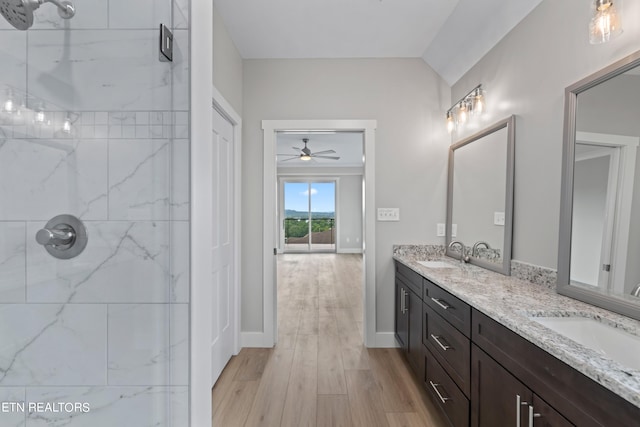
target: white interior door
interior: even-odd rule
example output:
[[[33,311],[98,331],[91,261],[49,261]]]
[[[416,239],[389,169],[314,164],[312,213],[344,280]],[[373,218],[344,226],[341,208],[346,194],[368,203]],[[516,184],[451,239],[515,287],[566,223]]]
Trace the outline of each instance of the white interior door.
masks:
[[[212,373],[211,386],[215,383],[226,364],[233,354],[234,342],[234,303],[235,299],[234,278],[234,249],[233,245],[234,227],[234,200],[233,196],[234,176],[234,141],[232,124],[214,108],[213,113],[213,123],[211,161],[212,170],[210,175],[211,179],[212,198],[210,218],[212,222],[211,233],[211,259],[212,333],[211,337]]]

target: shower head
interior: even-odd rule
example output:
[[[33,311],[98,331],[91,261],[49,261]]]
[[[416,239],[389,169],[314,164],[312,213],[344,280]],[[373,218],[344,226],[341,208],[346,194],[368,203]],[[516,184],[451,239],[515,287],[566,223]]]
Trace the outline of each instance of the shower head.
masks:
[[[71,19],[75,14],[75,8],[72,3],[68,1],[50,0],[0,0],[0,14],[13,26],[19,30],[27,30],[33,25],[34,17],[33,11],[40,7],[41,4],[48,2],[55,4],[58,8],[58,12],[61,17],[65,19]]]

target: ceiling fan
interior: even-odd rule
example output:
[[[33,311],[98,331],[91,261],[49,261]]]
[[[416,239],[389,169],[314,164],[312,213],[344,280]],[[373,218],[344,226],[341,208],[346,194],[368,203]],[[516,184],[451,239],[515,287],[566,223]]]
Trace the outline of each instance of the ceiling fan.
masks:
[[[303,138],[304,148],[291,147],[295,150],[300,152],[300,154],[293,155],[291,154],[277,154],[277,156],[290,156],[282,161],[289,161],[295,159],[299,159],[303,161],[308,161],[314,158],[318,158],[334,160],[339,160],[341,157],[333,156],[328,156],[325,154],[331,154],[335,153],[335,150],[327,150],[314,153],[307,147],[307,143],[309,142],[309,138]]]

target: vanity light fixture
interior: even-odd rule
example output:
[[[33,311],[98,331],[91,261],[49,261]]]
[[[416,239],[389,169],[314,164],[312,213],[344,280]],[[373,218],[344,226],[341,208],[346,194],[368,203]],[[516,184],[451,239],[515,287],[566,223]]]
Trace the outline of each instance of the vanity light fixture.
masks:
[[[605,43],[623,33],[620,16],[614,4],[613,0],[594,0],[592,8],[592,17],[589,26],[589,40],[591,44],[596,44]],[[616,4],[619,4],[620,0],[616,0]]]
[[[446,112],[446,123],[448,132],[451,134],[457,125],[463,125],[468,119],[470,115],[479,116],[485,111],[485,103],[484,94],[481,83],[469,92],[461,99],[452,105]]]

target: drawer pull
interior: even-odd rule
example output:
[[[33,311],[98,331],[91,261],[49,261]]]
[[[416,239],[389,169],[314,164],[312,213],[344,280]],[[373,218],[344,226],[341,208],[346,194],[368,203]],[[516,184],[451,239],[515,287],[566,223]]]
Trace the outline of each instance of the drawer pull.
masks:
[[[439,384],[431,382],[433,381],[428,381],[430,382],[430,384],[438,396],[442,403],[446,403],[447,400],[451,400],[450,399],[449,397],[443,397],[443,396],[439,391],[437,387],[441,385]]]
[[[533,406],[529,406],[529,418],[528,416],[529,423],[529,427],[534,427],[534,418],[541,417],[541,414],[537,413],[534,413],[534,409]]]
[[[405,314],[408,310],[408,308],[406,298],[408,296],[408,292],[406,292],[403,288],[402,290],[402,314]]]
[[[431,299],[438,305],[445,310],[446,310],[452,307],[442,300],[435,298],[432,297]]]
[[[440,347],[445,351],[446,351],[452,348],[452,347],[445,343],[444,345],[440,340],[441,338],[440,336],[436,336],[433,334],[431,334],[431,338],[433,338]]]

